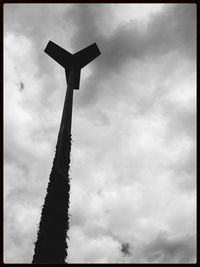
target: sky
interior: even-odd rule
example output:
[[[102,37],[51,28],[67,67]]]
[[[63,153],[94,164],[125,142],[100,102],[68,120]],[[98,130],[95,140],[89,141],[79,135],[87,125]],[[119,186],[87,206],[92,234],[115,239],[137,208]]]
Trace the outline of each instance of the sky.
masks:
[[[72,144],[70,173],[71,183],[70,206],[70,223],[67,263],[196,263],[196,4],[4,4],[4,263],[31,263],[36,239],[41,210],[44,200],[53,160],[66,89],[65,70],[43,52],[49,39],[73,54],[96,41],[102,54],[82,70],[81,75],[80,89],[74,92],[72,128]]]

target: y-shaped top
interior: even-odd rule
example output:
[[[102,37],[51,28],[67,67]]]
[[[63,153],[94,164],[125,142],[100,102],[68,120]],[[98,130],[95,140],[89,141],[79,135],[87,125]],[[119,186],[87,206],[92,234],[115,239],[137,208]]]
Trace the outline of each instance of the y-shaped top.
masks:
[[[87,47],[72,55],[72,54],[51,41],[50,40],[44,51],[57,62],[62,66],[65,68],[66,73],[67,83],[69,83],[69,78],[71,70],[73,69],[74,73],[74,77],[71,85],[73,89],[79,89],[80,79],[80,72],[81,68],[82,68],[88,64],[101,54],[95,42],[91,45]]]

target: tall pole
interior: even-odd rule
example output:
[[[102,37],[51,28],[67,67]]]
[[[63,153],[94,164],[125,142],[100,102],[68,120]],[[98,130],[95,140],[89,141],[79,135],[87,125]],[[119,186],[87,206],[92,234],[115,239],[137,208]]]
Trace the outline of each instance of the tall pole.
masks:
[[[73,95],[73,89],[79,89],[80,75],[80,70],[95,58],[101,54],[96,44],[93,44],[86,48],[78,52],[73,55],[67,51],[50,41],[44,51],[65,68],[66,76],[68,85],[67,88],[64,105],[57,143],[56,147],[56,151],[50,176],[44,204],[42,209],[41,216],[32,263],[35,264],[65,264],[65,260],[67,255],[67,233],[69,229],[69,216],[68,212],[69,206],[70,186],[69,177],[70,162],[71,142],[71,129],[72,117]]]

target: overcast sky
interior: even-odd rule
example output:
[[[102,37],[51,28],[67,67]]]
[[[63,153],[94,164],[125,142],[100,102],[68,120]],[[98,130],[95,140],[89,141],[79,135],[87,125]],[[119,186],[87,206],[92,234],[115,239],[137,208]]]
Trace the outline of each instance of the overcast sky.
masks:
[[[69,249],[67,262],[72,263],[191,263],[196,261],[196,8],[195,4],[25,4],[5,4],[4,9],[4,263],[31,263],[41,210],[43,204],[54,155],[66,89],[65,70],[43,52],[49,39],[71,52],[75,52],[91,44],[96,42],[102,54],[82,70],[80,89],[74,92],[73,120],[72,125],[71,179]]]

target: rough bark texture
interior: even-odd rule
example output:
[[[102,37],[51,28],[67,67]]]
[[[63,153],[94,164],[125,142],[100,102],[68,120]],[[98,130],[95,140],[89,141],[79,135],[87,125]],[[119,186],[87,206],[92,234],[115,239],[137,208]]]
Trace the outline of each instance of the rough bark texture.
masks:
[[[59,137],[56,149],[56,154],[54,159],[53,166],[51,172],[44,204],[42,210],[40,223],[37,235],[37,240],[35,244],[35,249],[32,263],[35,264],[45,263],[46,264],[65,264],[65,260],[67,256],[67,232],[69,228],[69,216],[68,212],[69,204],[70,187],[69,176],[70,161],[71,141],[71,134],[65,131],[63,131]]]

